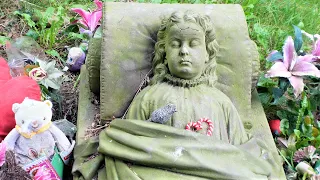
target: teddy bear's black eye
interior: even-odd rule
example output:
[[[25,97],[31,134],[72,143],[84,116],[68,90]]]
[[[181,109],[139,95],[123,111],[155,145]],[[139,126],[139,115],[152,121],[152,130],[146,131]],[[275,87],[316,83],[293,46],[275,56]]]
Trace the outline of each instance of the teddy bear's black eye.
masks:
[[[46,117],[44,117],[43,119],[45,122],[46,118]]]
[[[21,123],[24,124],[24,120],[22,120]]]

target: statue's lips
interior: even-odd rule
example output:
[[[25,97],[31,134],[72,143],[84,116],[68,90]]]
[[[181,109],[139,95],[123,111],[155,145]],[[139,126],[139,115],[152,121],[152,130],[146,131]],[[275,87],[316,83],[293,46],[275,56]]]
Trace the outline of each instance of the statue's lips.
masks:
[[[181,61],[179,63],[182,65],[190,65],[193,63],[188,59],[181,59]]]

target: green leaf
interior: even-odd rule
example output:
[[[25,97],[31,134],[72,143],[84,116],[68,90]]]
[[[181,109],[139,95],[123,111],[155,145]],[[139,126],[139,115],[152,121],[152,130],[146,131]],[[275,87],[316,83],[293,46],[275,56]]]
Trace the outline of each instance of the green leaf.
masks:
[[[65,61],[56,50],[50,49],[51,50],[47,50],[46,53],[54,57],[56,57],[61,61],[62,61],[64,65],[65,63]]]
[[[286,119],[282,119],[280,123],[280,129],[283,134],[288,135],[289,123],[290,122]]]
[[[277,116],[281,119],[288,119],[288,116],[287,115],[284,111],[280,110],[278,111],[277,112]]]
[[[158,3],[158,4],[162,2],[162,0],[151,0],[151,3]]]
[[[278,85],[278,81],[274,81],[273,79],[267,78],[262,74],[259,78],[259,80],[257,86],[260,87],[265,87],[269,88],[270,87],[274,87]]]
[[[75,32],[71,32],[68,34],[68,38],[72,39],[73,40],[82,39],[80,40],[86,39],[84,34],[74,33]]]
[[[26,34],[28,36],[34,39],[35,40],[36,40],[40,37],[39,36],[38,32],[35,31],[31,29],[30,28]]]
[[[294,45],[296,52],[299,52],[300,48],[301,49],[303,42],[301,30],[299,27],[295,26],[294,25],[295,34]]]
[[[274,88],[272,89],[273,95],[273,96],[275,99],[276,100],[283,96],[284,92],[282,89],[278,88]]]
[[[262,104],[269,106],[268,105],[270,104],[268,104],[272,98],[271,94],[269,93],[259,93],[259,98]]]
[[[8,41],[11,39],[5,36],[0,36],[0,45],[5,45],[7,40]]]
[[[67,35],[72,32],[75,33],[79,32],[79,28],[76,24],[72,24],[70,25],[64,30],[64,34]]]
[[[52,88],[55,89],[59,89],[60,88],[60,84],[56,82],[53,80],[47,78],[46,80],[45,78],[45,82],[47,86]]]
[[[102,36],[102,28],[100,25],[96,30],[93,37],[96,38],[101,38]]]
[[[267,60],[271,62],[278,60],[283,59],[283,57],[282,53],[278,52],[276,52],[271,55],[267,57]]]
[[[300,130],[295,129],[294,132],[294,133],[299,140],[301,134]]]

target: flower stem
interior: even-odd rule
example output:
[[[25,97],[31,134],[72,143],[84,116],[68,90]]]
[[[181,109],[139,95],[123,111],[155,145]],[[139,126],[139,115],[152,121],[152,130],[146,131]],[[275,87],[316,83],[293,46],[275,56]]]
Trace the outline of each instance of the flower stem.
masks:
[[[301,108],[299,110],[298,119],[297,117],[296,128],[294,128],[298,130],[300,129],[301,121],[302,123],[302,118],[306,109],[307,109],[308,104],[308,100],[306,95],[307,94],[303,92],[302,95]]]
[[[78,84],[80,80],[81,74],[79,74],[74,84],[73,89],[75,89]]]

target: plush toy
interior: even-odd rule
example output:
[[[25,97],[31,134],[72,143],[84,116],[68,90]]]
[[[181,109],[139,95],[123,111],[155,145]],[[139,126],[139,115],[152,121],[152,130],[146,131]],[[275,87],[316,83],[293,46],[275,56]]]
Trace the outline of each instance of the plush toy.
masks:
[[[4,140],[7,146],[7,150],[13,150],[16,154],[16,159],[18,164],[23,165],[31,162],[44,156],[48,157],[49,159],[54,155],[56,146],[61,153],[60,154],[64,154],[63,160],[65,160],[71,152],[74,146],[74,142],[73,140],[72,145],[62,131],[58,128],[51,122],[52,114],[52,103],[47,100],[43,102],[25,98],[21,104],[17,103],[13,104],[12,110],[15,114],[16,125],[7,136]]]
[[[0,92],[1,96],[0,107],[0,141],[2,141],[9,132],[15,127],[16,123],[14,118],[14,114],[12,110],[12,105],[15,103],[21,103],[25,97],[28,97],[36,100],[40,100],[41,94],[40,88],[36,81],[26,76],[14,77],[13,79],[10,74],[10,69],[6,61],[0,56]]]
[[[83,49],[79,47],[72,47],[69,51],[68,57],[66,62],[68,67],[70,71],[78,71],[82,68],[81,67],[85,62],[86,55]]]

